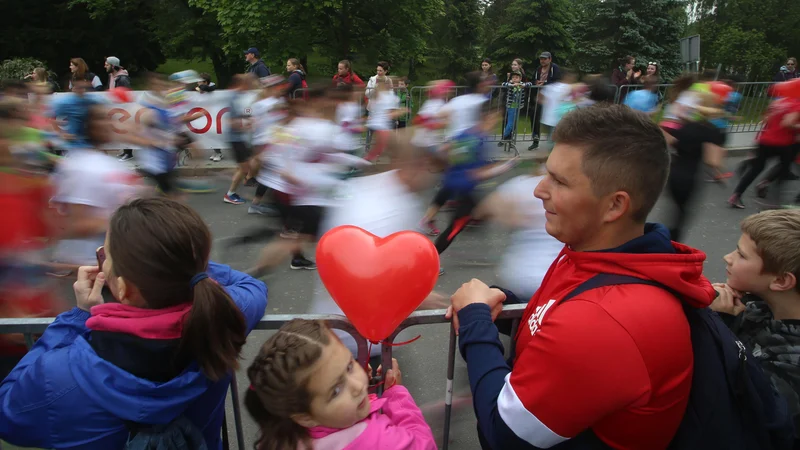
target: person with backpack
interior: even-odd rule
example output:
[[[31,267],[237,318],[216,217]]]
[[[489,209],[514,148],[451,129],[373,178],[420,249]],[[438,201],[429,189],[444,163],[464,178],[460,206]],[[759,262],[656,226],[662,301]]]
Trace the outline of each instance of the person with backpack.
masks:
[[[71,74],[69,81],[69,89],[71,92],[77,81],[85,81],[91,83],[92,90],[97,91],[103,91],[103,84],[99,77],[90,71],[85,61],[81,58],[71,58],[69,66]]]
[[[263,316],[268,299],[265,283],[209,260],[212,236],[201,216],[187,205],[164,198],[137,199],[119,208],[111,218],[104,246],[97,249],[98,266],[81,266],[74,288],[77,306],[59,315],[0,386],[0,439],[22,447],[98,449],[221,449],[221,433],[228,387],[247,336]],[[114,297],[103,299],[104,288]]]
[[[529,302],[516,335],[516,344],[509,362],[505,360],[497,326],[493,323],[504,303],[525,302],[506,289],[490,287],[476,279],[466,283],[453,295],[447,316],[453,318],[460,337],[459,347],[467,366],[482,449],[516,449],[561,448],[650,449],[771,448],[740,445],[754,427],[745,421],[718,422],[739,412],[729,398],[721,361],[706,344],[724,343],[727,348],[738,349],[733,336],[714,339],[708,307],[717,294],[702,272],[705,253],[671,241],[665,226],[645,222],[660,195],[668,175],[669,155],[661,129],[646,116],[621,105],[598,105],[577,109],[564,117],[554,133],[555,146],[547,162],[547,174],[533,192],[544,203],[546,232],[566,244]],[[737,360],[736,367],[756,367]],[[748,381],[759,382],[757,375]]]
[[[800,283],[800,210],[769,210],[747,217],[741,224],[742,233],[735,249],[723,258],[726,264],[727,281],[713,285],[721,294],[709,307],[718,313],[726,323],[750,350],[758,349],[757,358],[772,384],[788,401],[788,408],[794,422],[796,430],[800,430]]]
[[[287,85],[285,92],[288,98],[294,98],[297,90],[302,89],[307,89],[308,85],[306,81],[306,74],[303,66],[299,60],[295,58],[291,58],[287,60],[286,66],[286,70],[290,75],[288,76]]]

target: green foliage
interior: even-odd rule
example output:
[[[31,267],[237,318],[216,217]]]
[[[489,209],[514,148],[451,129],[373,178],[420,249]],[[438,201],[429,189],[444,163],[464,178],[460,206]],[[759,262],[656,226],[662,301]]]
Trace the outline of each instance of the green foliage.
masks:
[[[0,66],[0,80],[20,80],[32,73],[33,70],[38,67],[46,67],[45,63],[33,58],[14,58],[16,59],[5,60]]]
[[[636,57],[638,66],[644,66],[650,61],[660,62],[662,77],[669,79],[680,72],[680,38],[683,34],[685,23],[681,18],[686,5],[682,0],[590,0],[584,4],[579,13],[579,23],[586,26],[575,28],[578,44],[573,58],[580,70],[585,72],[608,73],[617,66],[618,60],[628,54]]]
[[[770,80],[788,56],[792,56],[800,45],[800,35],[794,31],[800,21],[800,3],[781,0],[701,0],[694,4],[693,11],[697,18],[696,30],[701,36],[701,55],[704,65],[714,67],[722,63],[724,71],[738,73],[746,76],[751,80]]]
[[[576,20],[573,8],[568,0],[502,0],[493,4],[487,12],[492,28],[486,32],[487,40],[487,53],[498,63],[509,64],[515,58],[520,58],[532,69],[538,62],[538,55],[543,51],[551,52],[556,63],[562,64],[573,51],[574,41],[570,26]],[[496,68],[501,66],[497,63]]]
[[[31,57],[37,59],[62,76],[61,81],[67,76],[69,59],[73,57],[82,57],[93,71],[106,81],[102,65],[106,57],[112,54],[120,58],[124,66],[130,70],[154,68],[164,60],[159,44],[144,28],[142,14],[128,14],[123,10],[117,11],[116,6],[104,17],[93,16],[92,12],[86,5],[54,0],[45,0],[37,2],[16,2],[13,7],[4,8],[0,20],[0,60],[24,57]],[[127,0],[118,3],[123,6]]]
[[[481,6],[477,0],[444,0],[444,13],[434,21],[435,36],[435,44],[431,52],[443,61],[440,76],[445,76],[451,79],[457,79],[465,73],[474,70],[478,70],[480,61],[483,57],[480,53],[480,41],[483,22],[481,12]]]

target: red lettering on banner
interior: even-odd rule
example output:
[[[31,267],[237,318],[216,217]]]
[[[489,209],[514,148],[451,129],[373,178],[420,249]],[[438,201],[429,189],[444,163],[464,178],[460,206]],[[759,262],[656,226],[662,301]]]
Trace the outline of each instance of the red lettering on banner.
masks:
[[[206,124],[200,128],[195,128],[190,121],[185,125],[194,133],[199,134],[203,134],[207,132],[211,128],[212,124],[212,118],[209,112],[203,108],[192,108],[188,113],[188,115],[192,115],[199,112],[203,114],[203,115],[206,120]]]
[[[134,116],[135,120],[136,125],[140,124],[140,120],[142,115],[143,114],[149,109],[147,108],[142,108],[138,109]]]
[[[127,134],[127,130],[117,128],[115,125],[114,116],[120,114],[121,116],[116,122],[122,123],[128,120],[132,116],[129,112],[121,108],[113,108],[108,111],[108,116],[112,121],[112,128],[115,133],[120,134]]]
[[[218,134],[222,134],[222,115],[225,113],[230,111],[230,107],[225,107],[220,110],[217,115],[217,120],[216,133]]]

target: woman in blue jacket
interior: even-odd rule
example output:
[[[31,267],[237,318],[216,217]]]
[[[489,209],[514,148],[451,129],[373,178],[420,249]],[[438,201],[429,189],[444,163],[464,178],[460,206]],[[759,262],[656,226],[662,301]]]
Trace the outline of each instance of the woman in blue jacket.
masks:
[[[24,358],[0,385],[0,439],[23,447],[86,449],[122,449],[131,436],[175,423],[187,428],[211,450],[221,448],[221,431],[227,390],[247,334],[255,327],[265,310],[268,292],[263,282],[208,260],[211,247],[210,232],[200,216],[185,205],[164,198],[138,199],[118,209],[111,219],[104,247],[98,248],[99,267],[81,267],[74,288],[78,306],[58,316]],[[106,285],[117,302],[104,303],[100,292]]]

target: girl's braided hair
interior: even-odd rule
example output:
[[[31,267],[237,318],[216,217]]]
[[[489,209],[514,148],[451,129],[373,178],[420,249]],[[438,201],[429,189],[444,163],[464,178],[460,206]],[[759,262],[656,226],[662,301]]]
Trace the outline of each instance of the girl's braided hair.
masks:
[[[263,344],[257,357],[249,367],[247,372],[251,385],[245,396],[245,406],[260,428],[260,436],[254,447],[257,450],[294,450],[301,446],[308,449],[312,448],[306,428],[295,422],[291,416],[298,414],[309,413],[312,398],[306,387],[311,374],[308,370],[314,366],[322,355],[325,346],[331,343],[331,333],[324,321],[296,319],[285,324]]]

